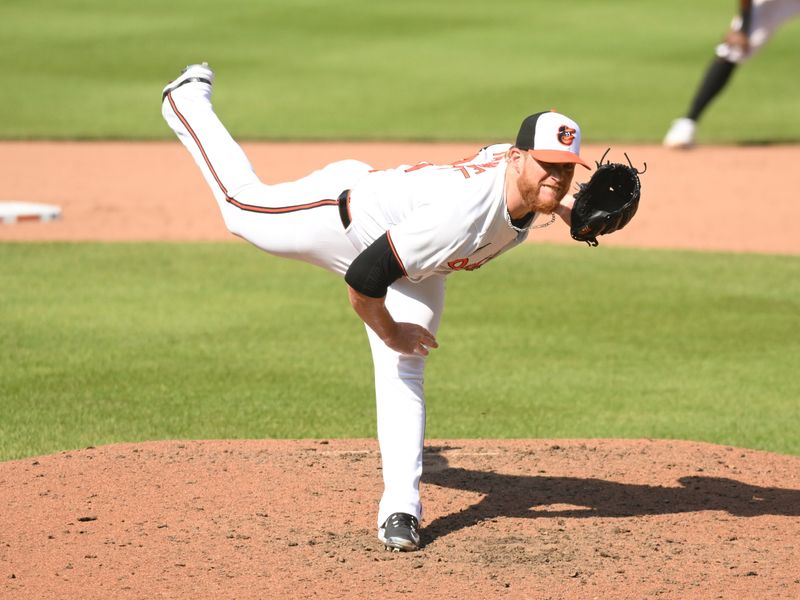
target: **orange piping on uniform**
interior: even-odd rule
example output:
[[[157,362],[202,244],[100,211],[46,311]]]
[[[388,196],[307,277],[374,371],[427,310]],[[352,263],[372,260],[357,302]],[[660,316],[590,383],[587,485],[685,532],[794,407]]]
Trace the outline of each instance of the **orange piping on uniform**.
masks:
[[[392,240],[391,235],[389,231],[386,232],[388,243],[389,241],[390,248],[393,254],[397,261],[400,266],[404,276],[408,277],[405,267],[396,250]]]
[[[304,204],[281,207],[264,207],[242,203],[232,198],[218,176],[199,139],[189,124],[186,118],[178,110],[170,92],[167,97],[173,110],[187,130],[199,149],[211,173],[224,195],[227,202],[242,210],[253,212],[268,214],[281,214],[316,208],[321,206],[338,205],[338,200],[328,199],[318,201]]]

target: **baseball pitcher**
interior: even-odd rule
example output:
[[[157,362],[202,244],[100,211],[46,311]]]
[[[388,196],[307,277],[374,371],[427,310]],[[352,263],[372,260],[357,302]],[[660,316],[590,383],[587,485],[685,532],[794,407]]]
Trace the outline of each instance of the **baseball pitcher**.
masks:
[[[445,165],[422,163],[377,171],[357,160],[337,161],[298,180],[268,186],[259,180],[244,153],[212,110],[211,95],[214,74],[206,63],[189,66],[162,91],[162,112],[166,121],[192,155],[212,191],[228,230],[267,252],[315,264],[344,277],[352,307],[365,323],[373,358],[377,408],[377,431],[383,468],[384,488],[377,515],[378,537],[388,549],[417,550],[422,506],[419,492],[425,424],[423,378],[426,356],[438,346],[436,335],[444,306],[445,278],[455,271],[473,272],[526,239],[530,230],[558,216],[570,225],[572,204],[580,200],[586,205],[581,223],[573,223],[573,237],[596,244],[596,235],[609,233],[625,225],[635,211],[639,190],[616,184],[627,196],[624,217],[607,201],[596,211],[591,205],[592,190],[586,190],[582,200],[568,194],[576,164],[589,168],[579,155],[581,132],[577,122],[557,112],[541,112],[524,119],[515,144],[488,145],[469,158]]]

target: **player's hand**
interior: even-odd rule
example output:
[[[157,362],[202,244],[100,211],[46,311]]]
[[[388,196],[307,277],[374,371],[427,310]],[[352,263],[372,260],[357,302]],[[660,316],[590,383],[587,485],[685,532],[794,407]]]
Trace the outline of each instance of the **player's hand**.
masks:
[[[369,297],[348,286],[348,294],[350,302],[356,312],[370,329],[377,334],[386,345],[393,350],[402,354],[411,355],[428,356],[430,348],[439,348],[434,336],[425,328],[416,324],[404,322],[396,322],[386,308],[384,298],[375,298]]]
[[[555,210],[556,213],[568,226],[571,225],[571,213],[575,200],[573,194],[567,194],[561,201]]]
[[[724,38],[724,42],[733,49],[743,55],[746,54],[749,48],[749,42],[747,34],[741,31],[729,30]]]
[[[425,328],[416,324],[411,323],[399,322],[393,332],[383,340],[386,345],[397,352],[408,355],[428,356],[430,348],[438,348],[438,344],[434,336]]]

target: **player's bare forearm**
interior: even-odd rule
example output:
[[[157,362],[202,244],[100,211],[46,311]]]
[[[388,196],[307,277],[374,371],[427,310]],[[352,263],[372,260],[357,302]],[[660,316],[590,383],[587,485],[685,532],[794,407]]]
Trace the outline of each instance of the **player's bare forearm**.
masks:
[[[399,322],[395,321],[385,306],[384,298],[374,298],[367,296],[348,286],[348,294],[351,305],[360,318],[381,338],[386,345],[394,350],[403,354],[426,356],[429,352],[429,348],[437,348],[438,344],[432,334],[426,329],[416,324]]]
[[[383,298],[373,298],[365,295],[348,286],[348,294],[351,305],[360,318],[383,340],[389,339],[396,334],[397,324],[392,317],[386,308]]]
[[[568,193],[561,201],[555,210],[556,213],[568,226],[571,225],[571,215],[572,207],[575,201],[574,196]]]

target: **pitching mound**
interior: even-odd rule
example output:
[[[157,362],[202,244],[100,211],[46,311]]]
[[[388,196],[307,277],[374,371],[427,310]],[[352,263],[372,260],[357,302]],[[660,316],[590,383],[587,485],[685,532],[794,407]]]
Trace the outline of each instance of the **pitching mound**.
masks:
[[[425,450],[423,551],[401,555],[384,551],[376,539],[374,518],[381,489],[380,459],[373,440],[267,441],[164,442],[114,445],[0,464],[0,596],[6,598],[374,598],[407,594],[422,598],[800,598],[800,559],[795,547],[800,531],[800,458],[698,443],[655,441],[430,441]]]

